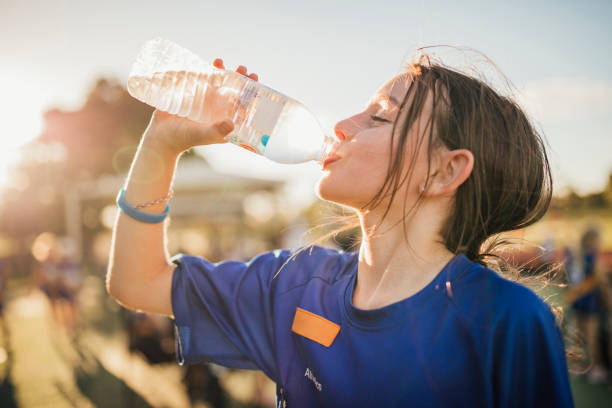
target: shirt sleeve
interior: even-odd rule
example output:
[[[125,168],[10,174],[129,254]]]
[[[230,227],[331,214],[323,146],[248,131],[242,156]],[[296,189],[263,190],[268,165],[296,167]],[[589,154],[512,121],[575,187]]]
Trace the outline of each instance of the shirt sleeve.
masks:
[[[261,369],[272,379],[277,378],[275,361],[273,325],[274,315],[272,296],[275,283],[274,276],[290,255],[290,251],[278,251],[261,254],[248,262],[228,261],[214,264],[200,257],[180,255],[173,258],[173,262],[177,264],[172,280],[172,304],[174,317],[177,357],[179,365],[210,361],[232,368]]]
[[[570,386],[563,339],[552,312],[542,300],[522,302],[517,298],[514,308],[503,321],[496,333],[494,352],[493,380],[496,407],[574,407]]]

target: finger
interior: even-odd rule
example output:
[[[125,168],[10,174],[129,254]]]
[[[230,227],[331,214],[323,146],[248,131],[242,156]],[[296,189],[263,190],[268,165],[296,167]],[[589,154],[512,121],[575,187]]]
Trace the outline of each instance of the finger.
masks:
[[[241,65],[236,69],[236,73],[237,72],[241,74],[246,76],[247,74],[247,70],[246,66]]]
[[[187,143],[189,146],[206,145],[221,143],[226,143],[225,137],[233,130],[234,126],[232,121],[228,119],[217,122],[211,125],[206,125],[202,123],[194,122],[187,128]]]
[[[224,143],[228,141],[224,138],[234,130],[234,124],[231,120],[227,119],[216,123],[211,127],[210,126],[210,131],[209,135],[215,143]]]
[[[210,132],[208,136],[209,140],[213,143],[225,143],[229,142],[224,138],[231,133],[234,128],[234,124],[230,119],[215,123],[210,129]]]
[[[225,69],[223,62],[224,61],[220,58],[218,58],[214,60],[213,65],[217,68],[221,69]]]
[[[247,76],[255,81],[258,81],[258,75],[254,73],[253,73],[249,75]]]

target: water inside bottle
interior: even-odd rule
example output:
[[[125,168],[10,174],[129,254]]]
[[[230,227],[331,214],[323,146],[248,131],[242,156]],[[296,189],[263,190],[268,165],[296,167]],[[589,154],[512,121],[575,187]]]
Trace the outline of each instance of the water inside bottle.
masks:
[[[234,131],[225,139],[233,143],[279,163],[294,164],[316,159],[322,147],[324,136],[318,121],[302,104],[258,83],[231,71],[215,70],[211,73],[202,73],[179,71],[157,72],[150,77],[140,76],[133,76],[128,79],[128,89],[131,95],[140,100],[161,110],[204,123],[210,123],[230,117],[235,125]]]
[[[283,113],[283,117],[280,119],[263,155],[268,158],[276,162],[289,164],[300,163],[315,159],[322,148],[324,136],[320,125],[314,116],[302,105],[291,100],[286,105]]]
[[[219,98],[211,97],[223,82],[218,73],[203,73],[183,71],[170,71],[166,72],[157,72],[150,76],[131,76],[128,80],[128,90],[132,96],[148,104],[166,112],[205,123],[210,121],[214,118],[221,118],[230,116],[232,107],[236,99],[235,93],[232,95],[228,93],[215,95]],[[226,99],[225,103],[221,103],[222,96]]]

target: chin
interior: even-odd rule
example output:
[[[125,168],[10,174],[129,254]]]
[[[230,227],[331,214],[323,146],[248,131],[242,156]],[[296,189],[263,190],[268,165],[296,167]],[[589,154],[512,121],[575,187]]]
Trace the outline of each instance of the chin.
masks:
[[[315,187],[315,193],[318,198],[322,200],[335,203],[346,207],[355,208],[359,208],[357,202],[359,197],[355,197],[355,191],[347,191],[345,183],[338,184],[331,181],[328,175],[324,175],[318,182]]]
[[[331,201],[330,194],[333,190],[334,189],[327,185],[331,184],[327,181],[328,175],[329,174],[325,174],[322,178],[319,179],[315,187],[315,193],[318,198],[322,200]]]
[[[326,201],[338,202],[338,195],[340,188],[339,183],[334,183],[328,172],[320,178],[315,187],[315,193],[317,196],[319,198]]]

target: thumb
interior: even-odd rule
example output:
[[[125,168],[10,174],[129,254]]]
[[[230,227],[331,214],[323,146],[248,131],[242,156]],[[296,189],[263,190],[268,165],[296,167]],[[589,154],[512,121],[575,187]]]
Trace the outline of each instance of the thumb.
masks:
[[[234,129],[234,125],[231,120],[227,119],[210,125],[203,125],[195,132],[197,135],[197,139],[194,143],[202,145],[221,143],[225,143],[227,142],[224,138]]]
[[[231,132],[234,128],[234,124],[231,120],[227,119],[225,120],[217,123],[213,125],[217,132],[221,137],[224,137]]]

